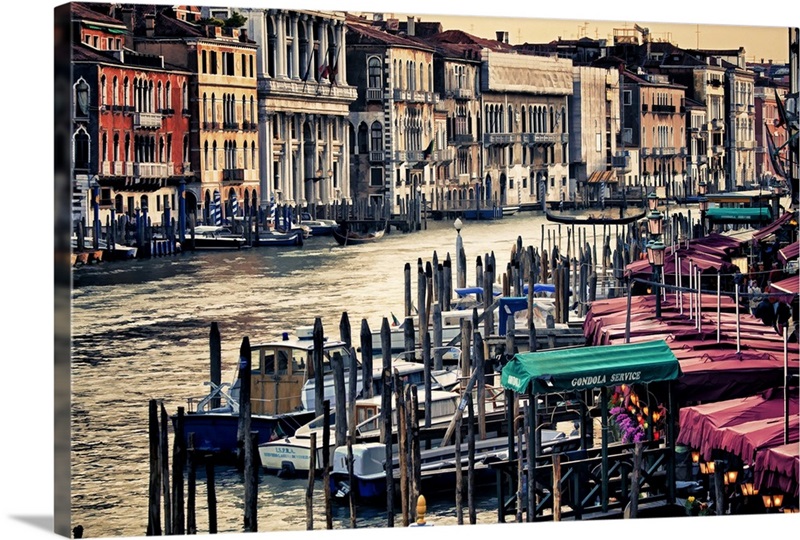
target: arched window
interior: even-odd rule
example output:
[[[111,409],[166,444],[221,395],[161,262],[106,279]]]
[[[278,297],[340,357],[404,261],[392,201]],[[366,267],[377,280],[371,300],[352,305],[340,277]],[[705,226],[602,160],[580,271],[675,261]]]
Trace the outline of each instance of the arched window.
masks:
[[[256,167],[256,142],[252,140],[250,149],[251,155],[251,168],[255,169]]]
[[[248,152],[248,142],[246,141],[244,142],[243,153],[243,166],[244,170],[249,168],[248,161],[249,157]]]
[[[210,169],[209,150],[209,146],[208,141],[205,141],[204,146],[204,156],[203,167],[206,171]]]
[[[130,83],[128,77],[125,77],[123,81],[123,107],[131,107],[130,96]]]
[[[172,109],[171,83],[168,81],[165,86],[165,108],[171,111]]]
[[[165,108],[164,105],[162,84],[160,80],[157,85],[156,100],[157,98],[156,110],[159,111],[163,110]]]
[[[367,146],[368,146],[367,139],[367,125],[363,122],[359,125],[358,134],[358,153],[365,153],[368,151]]]
[[[75,169],[89,169],[89,155],[90,139],[88,134],[82,126],[73,134],[73,143],[74,155],[73,157]]]
[[[119,144],[120,146],[119,134],[115,133],[113,137],[112,159],[116,162],[120,160],[120,151]]]
[[[119,86],[118,79],[115,75],[112,80],[112,105],[114,106],[118,105],[119,97],[118,93],[119,91]]]
[[[188,135],[184,135],[182,145],[182,161],[187,164],[190,160],[189,145]]]
[[[202,70],[202,73],[208,73],[208,65],[207,52],[208,51],[204,50],[202,52],[201,61],[202,67],[201,65]]]
[[[101,140],[101,149],[100,162],[107,161],[108,157],[108,136],[106,132],[103,132]]]
[[[207,97],[206,93],[203,94],[202,113],[202,121],[205,123],[209,122],[208,121],[208,104]]]
[[[382,128],[381,123],[376,121],[371,125],[370,150],[373,152],[378,152],[383,150],[383,145]]]
[[[182,111],[188,111],[189,107],[188,85],[185,81],[182,86]]]
[[[218,168],[217,153],[217,143],[218,142],[214,141],[212,147],[212,168],[213,170],[217,170]]]
[[[382,87],[382,68],[380,59],[376,57],[371,57],[368,62],[368,88],[376,89]]]
[[[84,118],[89,116],[89,86],[82,77],[74,86],[75,108],[75,112],[74,110],[75,117]]]
[[[107,92],[107,81],[105,75],[102,75],[100,83],[100,99],[101,105],[108,105]]]

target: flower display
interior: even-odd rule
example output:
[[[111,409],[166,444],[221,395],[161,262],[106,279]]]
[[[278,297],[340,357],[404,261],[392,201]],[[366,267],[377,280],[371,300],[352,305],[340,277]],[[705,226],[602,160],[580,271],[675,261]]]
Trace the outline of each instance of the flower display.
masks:
[[[646,404],[642,403],[638,396],[630,386],[624,385],[614,388],[610,401],[611,408],[609,412],[617,427],[621,438],[624,442],[631,443],[644,442],[648,428],[652,426],[653,440],[658,440],[662,437],[666,412],[665,408],[660,404],[652,409]]]
[[[689,496],[684,503],[685,510],[687,515],[692,516],[705,515],[709,515],[709,508],[707,503],[698,501],[694,496]]]

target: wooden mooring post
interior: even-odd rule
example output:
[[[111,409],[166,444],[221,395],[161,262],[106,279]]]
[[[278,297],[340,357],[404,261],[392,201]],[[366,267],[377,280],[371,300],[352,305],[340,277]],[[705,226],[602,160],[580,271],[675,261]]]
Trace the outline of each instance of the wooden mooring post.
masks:
[[[310,432],[310,445],[308,481],[307,482],[305,502],[306,514],[306,530],[313,530],[314,523],[313,496],[315,483],[317,450],[317,432]]]
[[[217,505],[215,481],[214,459],[212,454],[208,454],[204,456],[206,472],[207,505],[208,511],[209,534],[215,534],[218,532],[217,521]]]
[[[169,451],[168,436],[168,415],[162,401],[160,404],[160,424],[159,459],[161,470],[162,490],[164,521],[164,535],[173,535],[172,522],[172,515],[170,485]]]
[[[149,496],[148,523],[146,533],[147,536],[160,536],[162,533],[161,522],[160,496],[161,492],[161,472],[159,457],[160,435],[159,430],[158,403],[154,398],[149,401],[149,455],[150,463]]]
[[[183,494],[184,494],[184,472],[186,468],[187,460],[187,445],[184,434],[184,416],[185,412],[184,407],[178,407],[173,440],[172,488],[172,499],[171,503],[172,515],[171,524],[172,534],[177,535],[182,535],[186,533],[185,523],[186,519]],[[164,411],[164,422],[167,423],[166,411]]]
[[[322,444],[322,468],[323,486],[326,526],[328,530],[333,529],[332,516],[330,476],[330,404],[329,400],[323,400],[323,421]]]
[[[373,397],[373,386],[372,382],[373,364],[372,335],[367,319],[362,319],[360,336],[361,348],[361,356],[363,396],[366,400]]]
[[[186,535],[195,535],[197,532],[196,517],[196,490],[197,464],[197,454],[194,441],[195,437],[194,431],[188,434],[187,451],[187,491],[186,514]]]
[[[219,328],[217,322],[212,322],[209,336],[210,350],[210,381],[214,387],[218,387],[221,383],[221,340]],[[218,396],[212,399],[211,408],[217,408],[221,406],[221,400]]]

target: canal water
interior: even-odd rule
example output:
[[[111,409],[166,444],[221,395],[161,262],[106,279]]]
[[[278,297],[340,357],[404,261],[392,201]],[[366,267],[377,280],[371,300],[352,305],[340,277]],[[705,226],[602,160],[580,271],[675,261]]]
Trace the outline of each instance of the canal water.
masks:
[[[224,252],[197,252],[144,260],[102,263],[75,269],[73,276],[72,331],[72,525],[83,525],[86,537],[145,535],[147,521],[148,489],[148,400],[161,399],[171,415],[190,398],[206,394],[209,371],[209,328],[217,321],[222,339],[223,381],[232,381],[241,340],[247,335],[252,343],[270,340],[321,317],[327,335],[336,336],[342,312],[346,310],[357,342],[362,318],[366,318],[373,332],[379,332],[383,317],[403,315],[403,266],[410,262],[416,299],[416,261],[430,261],[435,250],[441,262],[450,251],[455,281],[455,230],[451,221],[429,221],[427,230],[405,235],[394,230],[375,245],[339,247],[331,237],[310,238],[302,248],[258,248]],[[466,221],[461,233],[467,257],[467,283],[474,283],[475,258],[494,251],[500,270],[504,270],[514,243],[520,235],[524,245],[539,247],[545,222],[555,238],[559,227],[532,213],[520,213],[494,222]],[[259,530],[305,530],[305,480],[290,480],[261,475],[259,489]],[[219,532],[237,532],[243,529],[243,488],[241,475],[232,467],[216,467],[216,482]],[[429,519],[436,524],[456,524],[454,505],[450,500],[429,501]],[[208,532],[204,471],[198,471],[198,532]],[[478,522],[496,522],[496,500],[488,492],[478,498]],[[358,527],[385,527],[385,512],[359,507]],[[317,483],[315,528],[324,528],[324,509],[321,485]],[[334,505],[335,528],[349,526],[348,507]],[[602,227],[587,227],[586,237],[591,246],[596,231],[598,256],[602,245]],[[566,250],[567,226],[562,226],[562,247]]]

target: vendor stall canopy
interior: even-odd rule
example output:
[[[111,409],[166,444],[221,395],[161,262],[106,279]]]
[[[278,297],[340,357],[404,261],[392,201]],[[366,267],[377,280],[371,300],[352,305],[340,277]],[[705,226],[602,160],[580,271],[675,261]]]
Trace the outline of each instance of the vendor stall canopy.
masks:
[[[664,340],[629,344],[598,346],[524,353],[517,354],[502,370],[501,381],[504,388],[520,393],[526,393],[530,391],[534,394],[548,393],[620,385],[675,380],[682,374],[678,361]]]

